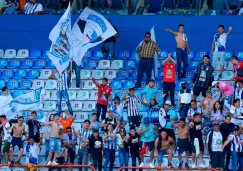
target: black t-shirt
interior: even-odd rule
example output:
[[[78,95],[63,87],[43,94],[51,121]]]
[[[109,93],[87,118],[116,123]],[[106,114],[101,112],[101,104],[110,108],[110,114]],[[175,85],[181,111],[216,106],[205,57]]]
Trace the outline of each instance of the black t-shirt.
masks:
[[[133,135],[129,134],[130,137],[129,140],[128,144],[129,142],[130,150],[131,152],[135,153],[139,152],[139,140],[140,142],[138,133],[135,133],[135,136],[131,136]]]
[[[40,132],[41,124],[40,122],[35,120],[36,121],[32,120],[28,120],[27,124],[29,127],[29,137],[39,137],[40,136]]]
[[[197,122],[192,122],[194,123],[194,127],[192,128],[190,128],[190,137],[191,139],[196,138],[202,138],[202,123],[200,122],[195,123]]]
[[[235,124],[233,123],[228,124],[226,123],[222,123],[220,126],[220,131],[222,132],[223,136],[223,140],[226,141],[230,133],[232,133],[235,126]]]
[[[113,129],[115,129],[117,125],[116,119],[114,116],[111,120],[109,117],[107,117],[103,120],[105,120],[105,124],[111,123],[113,125]],[[104,129],[107,129],[107,127],[104,127]]]
[[[104,41],[104,43],[116,42],[116,38],[113,36],[109,38]],[[114,25],[113,27],[116,31],[118,34],[118,31],[116,27]]]
[[[95,140],[94,136],[91,136],[89,139],[89,146],[91,150],[91,152],[100,153],[98,154],[102,153],[102,147],[103,141],[101,137],[100,136],[96,139]]]

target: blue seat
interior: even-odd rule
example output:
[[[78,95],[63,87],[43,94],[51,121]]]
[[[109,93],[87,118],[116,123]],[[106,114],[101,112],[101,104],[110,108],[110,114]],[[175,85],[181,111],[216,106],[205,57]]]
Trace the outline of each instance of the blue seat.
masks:
[[[29,58],[39,58],[41,55],[41,50],[39,49],[30,49],[30,53]]]
[[[174,1],[176,0],[164,0],[163,2],[163,6],[164,8],[175,9],[176,2]]]
[[[21,80],[20,83],[19,88],[22,89],[30,89],[32,85],[32,84],[31,80]]]
[[[121,98],[123,93],[127,91],[122,90],[117,92],[116,91],[116,96],[120,97]]]
[[[38,78],[40,73],[39,74],[39,70],[31,70],[33,69],[29,70],[26,77],[24,77],[30,79],[34,79]]]
[[[92,58],[92,52],[93,51],[89,50],[85,53],[84,58],[89,59],[87,58]]]
[[[2,78],[8,79],[13,77],[14,75],[14,70],[8,69],[4,70],[3,71],[1,77]]]
[[[99,59],[103,58],[103,54],[101,50],[102,49],[96,49],[95,51],[94,49],[93,58],[95,59]]]
[[[49,58],[47,54],[48,54],[49,50],[43,50],[42,53],[43,54],[39,57],[42,58]]]
[[[206,10],[206,15],[215,16],[220,15],[221,14],[220,10]]]
[[[14,75],[13,78],[16,79],[22,79],[26,77],[27,71],[23,69],[19,69],[17,70],[16,70]]]
[[[123,83],[123,88],[126,89],[135,87],[135,82],[132,80],[128,80]]]
[[[163,80],[163,71],[162,70],[158,70],[157,74],[155,78],[155,79],[160,81]]]
[[[198,60],[199,61],[203,60],[203,56],[207,54],[208,54],[208,52],[204,50],[199,50],[201,51],[196,52],[196,56],[195,56],[194,60]]]
[[[137,56],[136,52],[137,54],[136,50],[132,50],[131,54],[129,58],[130,59],[136,59],[136,54]]]
[[[137,79],[137,70],[132,70],[130,74],[129,75],[128,79],[134,80]]]
[[[48,60],[48,61],[45,68],[48,69],[55,69],[56,68],[52,61],[50,60]]]
[[[174,10],[170,12],[169,15],[177,16],[181,16],[184,15],[184,11],[180,11]]]
[[[140,104],[138,104],[138,110],[141,112],[147,112],[148,111],[148,107],[144,105]]]
[[[110,85],[112,88],[113,89],[117,89],[117,90],[122,88],[122,82],[119,80],[112,80],[112,83],[111,81]]]
[[[188,69],[193,70],[195,70],[200,62],[201,61],[191,61],[189,64]]]
[[[0,59],[0,68],[6,68],[8,65],[8,60],[6,59]]]
[[[46,60],[42,59],[37,59],[34,64],[33,68],[38,69],[40,69],[45,68],[46,64]]]
[[[158,91],[158,102],[159,104],[163,104],[163,100],[164,102],[163,98],[164,100],[163,95],[163,91],[161,90],[162,91]]]
[[[190,0],[179,0],[178,8],[187,9],[191,9],[192,5],[193,5]]]
[[[11,79],[10,81],[9,79],[7,85],[8,89],[18,89],[19,88],[19,84],[18,80]]]
[[[15,98],[21,95],[25,94],[26,93],[22,90],[16,90],[12,93],[12,97]]]
[[[185,11],[185,15],[190,16],[196,16],[197,14],[197,12],[195,11]]]
[[[162,88],[162,84],[161,81],[156,81],[155,84],[159,90],[160,89]]]
[[[126,60],[123,67],[125,69],[135,69],[136,67],[136,61],[134,60]]]
[[[238,60],[243,60],[243,51],[238,51],[236,53],[235,51],[235,55],[240,59]]]
[[[161,50],[161,55],[157,57],[159,58],[157,59],[163,59],[163,60],[167,58],[168,52],[167,50]]]
[[[188,54],[188,58],[189,60],[194,59],[195,55],[195,51],[191,50],[191,52],[192,53]]]
[[[162,60],[158,60],[157,65],[157,69],[160,69],[158,70],[162,69]]]
[[[157,10],[156,15],[168,16],[169,15],[169,11],[160,11],[162,10],[158,11]]]
[[[139,99],[142,99],[142,95],[141,91],[137,90],[136,92],[135,90],[135,95],[138,96]]]
[[[118,57],[120,59],[128,59],[130,56],[130,51],[128,50],[121,50],[120,52],[119,50]]]
[[[176,61],[177,57],[176,52],[177,51],[173,50],[171,51],[170,52],[170,53],[174,60],[175,59]]]
[[[128,79],[129,77],[129,71],[125,70],[122,70],[117,73],[117,77],[115,78],[120,79]]]
[[[87,60],[83,68],[88,69],[96,69],[97,65],[97,61],[95,60]]]
[[[181,81],[176,81],[176,86],[174,87],[178,90],[182,89],[181,88]]]
[[[226,51],[225,54],[225,59],[226,61],[230,61],[230,58],[233,56],[233,52],[229,51]]]
[[[21,64],[21,63],[20,59],[11,59],[9,63],[8,68],[19,68]]]
[[[0,89],[1,89],[6,86],[6,84],[5,80],[0,79]]]
[[[19,67],[22,68],[26,68],[24,69],[32,68],[33,64],[33,60],[31,59],[24,59],[22,62],[21,66]]]

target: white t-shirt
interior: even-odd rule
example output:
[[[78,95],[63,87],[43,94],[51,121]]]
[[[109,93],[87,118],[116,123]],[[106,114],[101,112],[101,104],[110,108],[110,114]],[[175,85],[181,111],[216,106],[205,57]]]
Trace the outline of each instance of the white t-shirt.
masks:
[[[27,3],[26,4],[24,8],[25,10],[25,14],[32,14],[36,12],[44,11],[44,9],[42,5],[43,4],[37,3],[33,4],[29,2]]]
[[[241,8],[238,15],[243,15],[243,8]]]
[[[38,162],[38,157],[40,150],[40,148],[37,143],[32,144],[34,145],[29,145],[28,142],[25,147],[26,161],[26,163],[29,163],[29,158],[32,157],[36,158],[37,160],[37,164]]]
[[[181,94],[180,90],[178,95],[181,99],[181,103],[185,104],[189,104],[191,101],[192,97],[191,96],[193,95],[193,91],[191,89],[190,93],[184,93],[186,92],[182,93]]]
[[[0,112],[1,114],[5,114],[6,115],[8,120],[16,118],[14,117],[16,116],[12,116],[13,112],[12,113],[11,108],[9,104],[10,104],[13,99],[11,95],[7,95],[5,96],[1,95],[0,98]]]
[[[221,148],[223,144],[223,138],[221,132],[217,132],[213,131],[212,142],[212,147],[211,145],[212,151],[222,151]],[[206,142],[208,145],[209,141],[209,137],[210,133],[209,135],[208,133]]]
[[[218,33],[217,32],[214,36],[215,48],[215,52],[222,52],[226,51],[226,43],[227,37],[226,33],[221,34],[221,35]]]

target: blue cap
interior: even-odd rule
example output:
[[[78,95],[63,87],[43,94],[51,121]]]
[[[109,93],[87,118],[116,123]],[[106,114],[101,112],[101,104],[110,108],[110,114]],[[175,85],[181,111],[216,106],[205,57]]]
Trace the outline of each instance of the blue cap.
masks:
[[[37,158],[33,157],[30,157],[29,159],[29,163],[33,164],[37,164]]]

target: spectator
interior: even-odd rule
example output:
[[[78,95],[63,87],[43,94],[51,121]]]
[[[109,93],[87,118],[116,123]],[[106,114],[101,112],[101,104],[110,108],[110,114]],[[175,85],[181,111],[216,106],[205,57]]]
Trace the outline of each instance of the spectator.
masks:
[[[101,130],[106,131],[107,129],[108,124],[110,124],[114,127],[112,128],[115,129],[117,125],[117,120],[119,119],[116,119],[114,115],[112,110],[110,108],[108,111],[108,116],[104,119],[100,125],[101,128],[104,128]]]
[[[34,138],[34,142],[37,143],[41,142],[40,141],[40,132],[41,124],[38,120],[37,122],[37,114],[34,110],[32,113],[31,111],[31,115],[32,119],[30,120],[29,121],[29,116],[27,115],[26,119],[26,123],[28,126],[29,134],[28,132],[28,137]]]
[[[7,119],[6,116],[7,115],[1,115],[0,118],[1,123],[0,125],[0,129],[2,126],[4,135],[3,138],[4,144],[3,151],[5,158],[5,164],[8,164],[9,160],[10,145],[11,141],[10,128],[10,124]]]
[[[103,11],[105,7],[105,0],[95,0],[95,5],[94,6],[95,10],[97,10],[99,5],[100,5],[100,7]]]
[[[219,123],[216,122],[212,125],[214,125],[214,130],[209,132],[207,136],[206,143],[207,155],[210,156],[211,163],[211,167],[217,169],[215,168],[219,168],[220,171],[223,171],[224,169],[224,154],[222,150],[223,142],[223,138],[222,134],[219,130]]]
[[[67,164],[68,158],[69,156],[70,158],[70,164],[74,164],[74,162],[76,154],[76,148],[75,148],[77,144],[77,138],[75,134],[75,129],[74,127],[70,128],[72,127],[66,127],[66,132],[63,136],[63,144],[64,142],[63,146],[65,147],[64,158],[64,164]]]
[[[238,61],[240,60],[235,56],[233,56],[231,57],[231,61],[233,65],[234,78],[233,76],[232,80],[235,82],[241,82],[243,79],[243,63],[242,61]]]
[[[60,122],[60,126],[61,124],[63,128],[63,133],[67,133],[66,129],[67,127],[71,127],[73,122],[75,118],[74,116],[68,113],[62,111],[60,114],[60,118],[61,118]],[[70,118],[67,118],[67,114],[68,116]]]
[[[28,141],[25,148],[26,159],[26,163],[37,164],[38,164],[38,160],[40,151],[40,147],[42,143],[42,137],[39,138],[39,142],[37,143],[35,142],[35,138],[31,137],[29,137]]]
[[[155,82],[152,78],[147,85],[143,90],[142,93],[143,91],[143,100],[145,103],[149,103],[151,99],[156,99],[154,100],[158,101],[158,89],[156,85],[155,86]]]
[[[171,33],[175,36],[177,47],[176,53],[177,59],[177,64],[178,80],[179,80],[186,77],[186,72],[188,65],[188,54],[192,53],[190,51],[190,49],[188,43],[188,39],[186,34],[184,32],[184,26],[183,24],[179,24],[178,26],[179,32],[175,32],[171,30],[168,28],[166,28],[166,32],[167,31]],[[181,65],[183,62],[183,69],[181,73]]]
[[[97,113],[93,113],[92,115],[90,127],[91,130],[98,129],[99,129],[99,122],[97,120]]]
[[[241,119],[241,114],[243,111],[241,107],[240,106],[240,100],[238,99],[234,99],[233,101],[233,105],[229,105],[227,101],[227,99],[224,104],[228,107],[226,108],[229,108],[229,112],[230,112],[232,116],[231,121],[233,123],[236,125],[239,125],[241,123],[242,117]]]
[[[225,95],[223,97],[227,99],[228,99],[229,104],[232,104],[234,90],[233,89],[229,83],[225,81],[219,81],[221,82],[214,81],[212,84],[212,86],[216,86],[215,85],[219,87],[221,94]]]
[[[194,75],[193,82],[194,86],[193,90],[194,96],[193,94],[193,99],[197,99],[195,98],[200,95],[201,91],[202,92],[202,96],[206,97],[206,91],[210,88],[214,78],[213,75],[213,68],[209,61],[209,59],[210,59],[208,55],[204,55],[203,58],[203,62],[198,65]]]
[[[181,84],[182,90],[179,91],[178,100],[178,107],[180,115],[181,118],[185,118],[187,117],[187,113],[190,107],[190,103],[192,99],[193,92],[192,90],[188,88],[188,86],[186,82],[181,82]]]
[[[126,130],[123,128],[121,128],[119,133],[117,135],[117,143],[119,147],[118,151],[119,155],[120,167],[127,166],[128,166],[129,155],[128,136],[126,134]],[[127,171],[128,171],[128,169],[124,169]]]
[[[113,112],[116,118],[120,118],[121,120],[125,119],[124,116],[123,109],[124,111],[124,104],[120,102],[120,97],[116,96],[115,95],[114,102],[114,103],[112,107]]]
[[[219,101],[216,101],[214,104],[212,113],[210,119],[214,124],[215,122],[221,124],[224,122],[224,116],[223,109]]]
[[[24,5],[24,10],[25,14],[44,14],[44,9],[42,5],[42,4],[36,2],[36,0],[30,0],[30,2],[27,2],[25,6]]]
[[[187,119],[190,121],[193,121],[193,115],[197,113],[198,114],[202,117],[202,116],[204,113],[202,108],[197,107],[197,102],[194,100],[192,100],[191,103],[191,107],[188,111],[187,115]]]
[[[164,102],[166,102],[168,95],[169,93],[170,95],[170,99],[174,108],[175,104],[174,100],[175,88],[175,84],[176,62],[170,54],[168,54],[168,57],[164,60],[162,62],[164,75],[163,84],[163,90]]]
[[[234,99],[240,99],[240,105],[242,108],[243,103],[242,99],[243,101],[243,91],[242,84],[239,82],[237,82],[236,85],[234,92],[234,97],[233,95]]]
[[[58,114],[60,115],[62,110],[61,107],[62,99],[63,97],[67,105],[68,110],[71,115],[73,115],[73,113],[71,105],[69,99],[68,91],[67,78],[67,72],[65,71],[62,73],[58,73],[57,69],[56,71],[55,69],[49,77],[51,79],[56,79],[57,81],[57,100],[58,110]]]
[[[218,33],[215,34],[214,37],[211,50],[211,54],[213,55],[213,60],[212,65],[214,68],[215,71],[217,65],[219,64],[220,66],[220,71],[219,75],[218,80],[222,78],[222,73],[224,69],[225,60],[226,42],[227,38],[230,34],[232,29],[232,26],[229,26],[228,30],[230,30],[226,33],[224,33],[224,25],[219,25],[218,28]]]
[[[14,114],[10,114],[13,113],[9,111],[11,110],[9,106],[9,105],[13,99],[11,95],[9,95],[8,89],[7,87],[3,87],[2,90],[2,95],[0,97],[0,112],[1,114],[5,114],[7,115],[7,119],[9,120],[14,119],[16,119],[16,115]]]
[[[1,12],[2,10],[3,14],[12,15],[17,14],[19,9],[20,9],[20,6],[18,2],[14,0],[5,0],[5,2],[2,8],[1,7]]]
[[[142,78],[145,71],[147,78],[146,83],[148,83],[151,79],[152,71],[154,64],[154,58],[155,50],[160,56],[160,50],[158,46],[155,42],[151,40],[151,34],[150,32],[146,32],[145,34],[145,38],[141,45],[137,49],[137,51],[140,57],[138,65],[138,69],[137,73],[138,73],[137,77],[137,81],[135,87],[137,88],[141,88],[141,84]]]
[[[102,110],[101,120],[103,120],[105,119],[108,105],[108,98],[110,98],[110,102],[112,105],[112,89],[108,84],[108,79],[104,77],[102,80],[102,84],[99,84],[93,77],[92,79],[93,83],[98,87],[98,91],[97,108],[97,117],[99,122],[101,110]]]
[[[229,11],[229,13],[231,13],[230,4],[230,0],[224,0],[224,4],[227,11]],[[236,0],[238,1],[238,5],[237,6],[236,11],[239,11],[241,9],[243,2],[242,0]]]
[[[73,69],[75,71],[76,81],[76,88],[80,88],[80,79],[81,81],[80,73],[81,69],[80,66],[78,66],[71,58],[70,63],[68,69],[66,70],[68,70],[67,74],[68,72],[67,82],[69,89],[72,85],[71,84],[71,79],[72,79],[71,77]],[[64,2],[70,2],[66,0],[65,0]]]
[[[111,54],[111,58],[114,59],[116,58],[116,38],[120,37],[119,36],[119,35],[118,31],[116,27],[112,25],[112,20],[110,19],[108,19],[109,22],[113,27],[116,31],[117,33],[111,37],[107,39],[103,42],[102,49],[103,57],[104,59],[108,59],[109,52]],[[100,0],[102,1],[104,0]]]
[[[151,122],[150,124],[150,118],[146,117],[143,122],[144,123],[141,123],[138,129],[138,133],[140,136],[141,141],[140,146],[141,149],[145,143],[150,152],[150,156],[149,165],[151,168],[154,168],[153,162],[154,156],[154,149],[155,131],[154,126]],[[139,167],[143,167],[144,165],[144,154],[140,153],[140,156],[141,162],[139,166]]]
[[[151,120],[151,121],[154,125],[155,127],[156,125],[156,130],[161,127],[159,120],[159,112],[160,108],[159,105],[156,100],[152,98],[150,101],[150,104],[148,105],[149,109],[148,108],[147,116],[145,113],[142,117],[142,122],[145,117],[149,117]]]
[[[211,90],[213,99],[218,100],[216,101],[220,101],[221,95],[220,88],[218,84],[217,85],[218,81],[213,81],[212,84],[212,89]]]

